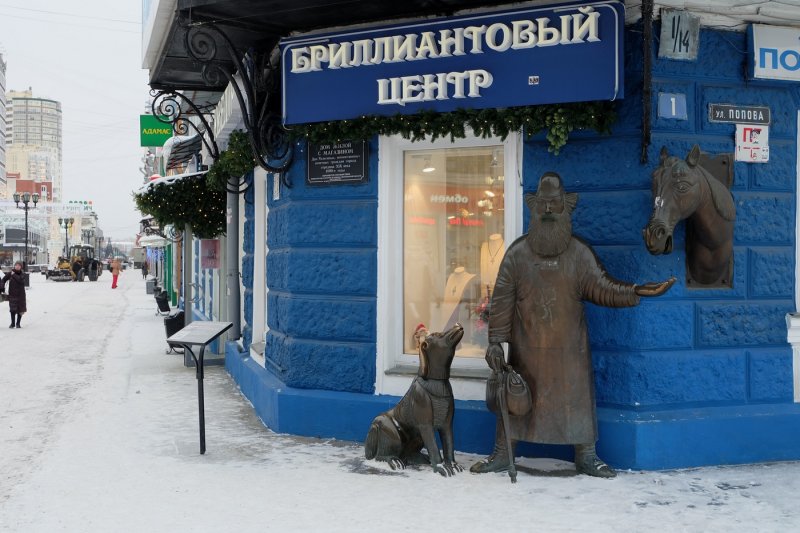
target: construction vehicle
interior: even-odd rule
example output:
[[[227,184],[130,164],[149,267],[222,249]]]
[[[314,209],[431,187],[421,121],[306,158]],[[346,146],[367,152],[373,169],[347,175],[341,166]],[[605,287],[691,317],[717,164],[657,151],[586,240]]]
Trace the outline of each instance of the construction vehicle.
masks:
[[[82,282],[87,278],[91,281],[96,281],[99,276],[102,275],[102,264],[94,255],[94,246],[83,244],[78,244],[70,247],[69,257],[59,257],[55,268],[47,271],[46,278],[55,281],[77,281]]]
[[[46,278],[47,279],[55,281],[72,281],[73,279],[70,263],[67,259],[62,256],[60,256],[54,269],[47,270],[45,274]]]

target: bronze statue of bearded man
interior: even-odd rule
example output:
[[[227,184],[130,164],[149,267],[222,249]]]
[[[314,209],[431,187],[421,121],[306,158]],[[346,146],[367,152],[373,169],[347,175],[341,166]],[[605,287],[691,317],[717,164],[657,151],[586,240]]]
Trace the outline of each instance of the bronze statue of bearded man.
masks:
[[[617,307],[636,306],[642,296],[659,296],[672,287],[675,277],[663,282],[636,285],[619,281],[608,275],[590,247],[572,234],[571,215],[577,201],[577,194],[565,192],[559,175],[549,171],[540,178],[537,194],[525,194],[525,200],[532,214],[529,232],[515,241],[507,250],[501,264],[491,302],[486,360],[492,369],[500,369],[505,361],[501,343],[509,344],[508,363],[527,381],[532,394],[533,408],[529,415],[509,417],[511,451],[518,441],[574,445],[575,463],[578,472],[597,477],[614,477],[616,472],[596,455],[597,428],[593,370],[583,304],[585,300],[600,306]],[[503,424],[498,416],[493,454],[473,465],[471,471],[477,473],[505,471],[510,465]]]

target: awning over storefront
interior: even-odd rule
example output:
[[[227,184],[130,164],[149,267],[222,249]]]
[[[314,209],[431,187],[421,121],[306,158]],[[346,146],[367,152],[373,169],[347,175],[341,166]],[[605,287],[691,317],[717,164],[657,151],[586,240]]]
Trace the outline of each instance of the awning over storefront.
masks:
[[[152,248],[157,247],[162,247],[166,246],[168,242],[165,238],[155,235],[143,236],[139,241],[140,246]]]
[[[224,21],[227,36],[234,48],[240,50],[272,48],[278,39],[295,32],[400,18],[448,15],[459,10],[508,4],[508,0],[408,0],[401,2],[379,2],[363,0],[296,0],[289,2],[282,0],[261,0],[257,2],[236,0],[182,0],[178,6],[178,11],[170,26],[164,29],[163,47],[150,70],[150,84],[152,88],[190,89],[222,92],[228,82],[222,76],[212,81],[220,81],[216,87],[203,78],[201,71],[188,55],[185,42],[186,31],[190,23],[210,21]],[[215,60],[219,67],[231,71],[236,70],[232,61],[221,54]],[[533,3],[559,3],[552,0],[537,0]],[[221,42],[217,44],[222,49],[225,45]]]
[[[163,144],[163,159],[168,170],[179,168],[186,164],[191,158],[195,154],[199,152],[201,148],[201,139],[199,134],[192,135],[176,136],[170,138]]]

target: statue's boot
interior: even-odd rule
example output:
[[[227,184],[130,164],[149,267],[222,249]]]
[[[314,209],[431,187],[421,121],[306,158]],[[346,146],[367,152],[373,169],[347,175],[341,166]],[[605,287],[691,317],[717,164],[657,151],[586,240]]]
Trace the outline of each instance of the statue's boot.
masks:
[[[605,478],[613,478],[617,476],[616,471],[609,466],[597,456],[594,442],[591,444],[581,444],[575,445],[575,458],[576,472],[596,477]]]
[[[510,465],[509,459],[509,455],[506,444],[505,432],[501,421],[497,421],[496,435],[493,452],[486,458],[473,464],[470,469],[471,473],[478,473],[503,472],[508,470]],[[511,440],[512,455],[516,447],[517,441]]]

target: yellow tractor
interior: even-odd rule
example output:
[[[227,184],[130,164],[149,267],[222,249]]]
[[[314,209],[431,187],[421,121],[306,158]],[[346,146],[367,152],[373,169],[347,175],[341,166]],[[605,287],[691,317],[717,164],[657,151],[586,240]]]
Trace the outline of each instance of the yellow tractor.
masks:
[[[56,268],[47,272],[46,277],[54,281],[77,281],[82,282],[87,278],[91,281],[96,281],[99,276],[102,275],[102,263],[94,257],[94,249],[91,245],[79,244],[70,247],[69,258],[59,257]]]

